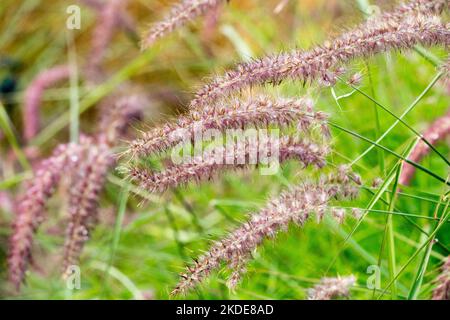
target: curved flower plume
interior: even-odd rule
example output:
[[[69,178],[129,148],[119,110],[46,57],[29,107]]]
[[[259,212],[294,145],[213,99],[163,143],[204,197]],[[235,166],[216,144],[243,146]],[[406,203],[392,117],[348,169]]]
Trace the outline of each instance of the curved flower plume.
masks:
[[[153,25],[151,29],[144,35],[142,42],[142,49],[146,49],[155,43],[158,39],[162,38],[176,29],[199,16],[204,14],[210,10],[214,9],[226,0],[182,0],[181,2],[174,6],[166,19]]]
[[[67,228],[63,264],[63,272],[67,272],[68,268],[72,265],[77,263],[85,242],[89,239],[89,234],[96,223],[97,219],[97,209],[99,197],[105,183],[106,175],[114,160],[108,146],[104,144],[92,145],[84,151],[83,161],[72,174],[73,185],[71,186],[70,191],[68,211],[70,215],[70,220]]]
[[[151,104],[148,96],[141,94],[133,94],[127,96],[123,95],[116,98],[110,103],[111,99],[106,99],[106,101],[101,109],[101,115],[99,127],[99,132],[101,133],[100,140],[111,146],[116,145],[118,138],[126,136],[127,130],[130,126],[130,124],[142,119],[143,117],[143,110]]]
[[[134,33],[135,31],[135,26],[132,18],[126,12],[122,11],[118,13],[119,25],[127,32]],[[79,1],[90,7],[100,13],[105,6],[106,5],[111,5],[100,0],[81,0]]]
[[[40,128],[40,107],[43,95],[45,90],[53,86],[59,82],[68,79],[70,75],[70,67],[67,65],[61,65],[43,71],[38,74],[26,90],[25,95],[23,118],[23,135],[25,140],[28,141],[32,139],[38,132]]]
[[[36,170],[33,179],[28,182],[25,187],[25,193],[17,202],[17,213],[13,227],[13,231],[10,239],[9,262],[9,280],[18,290],[23,280],[27,266],[31,256],[31,249],[33,240],[33,236],[38,227],[44,219],[45,207],[46,202],[53,194],[61,178],[62,172],[69,172],[79,164],[82,148],[80,145],[69,143],[71,144],[61,145],[54,151],[52,156],[42,162]]]
[[[297,122],[300,129],[304,130],[313,125],[320,125],[324,126],[326,121],[326,116],[320,112],[313,112],[312,106],[313,102],[309,99],[273,99],[267,96],[262,96],[258,98],[253,98],[243,101],[236,99],[225,102],[220,102],[198,112],[194,111],[184,116],[178,117],[175,122],[166,124],[161,127],[157,127],[143,134],[141,138],[131,142],[127,152],[135,156],[148,156],[168,149],[207,130],[215,130],[236,129],[272,125],[285,126]]]
[[[216,175],[228,169],[240,169],[248,167],[251,163],[256,165],[263,164],[270,165],[282,163],[290,159],[296,159],[301,162],[304,166],[314,165],[321,169],[325,164],[325,158],[329,152],[329,146],[326,144],[320,144],[304,141],[290,137],[283,137],[280,139],[264,138],[259,141],[243,141],[241,145],[238,143],[231,145],[215,147],[196,157],[192,157],[189,161],[179,164],[175,164],[160,172],[155,172],[139,167],[134,167],[128,168],[128,174],[132,180],[137,182],[142,189],[152,192],[163,192],[170,188],[172,188],[187,184],[191,181],[199,182],[211,180]],[[270,158],[277,153],[278,157]]]
[[[190,104],[190,109],[199,109],[211,103],[216,99],[254,85],[275,84],[287,79],[298,80],[305,82],[322,79],[327,83],[332,83],[335,77],[333,69],[355,58],[366,58],[378,53],[394,50],[401,50],[411,48],[418,44],[426,46],[441,45],[450,45],[450,25],[442,23],[438,17],[412,13],[400,19],[396,17],[390,20],[387,14],[383,19],[373,21],[346,33],[334,40],[306,52],[296,50],[289,53],[283,53],[273,56],[267,56],[253,61],[240,64],[233,70],[226,72],[224,76],[219,76],[199,90]]]
[[[87,60],[86,71],[86,78],[95,83],[101,81],[103,77],[103,73],[101,65],[102,62],[107,49],[116,30],[120,25],[122,14],[127,4],[128,0],[110,0],[99,9],[98,23],[96,25],[92,37],[91,50]]]
[[[349,175],[354,175],[344,168],[337,173],[322,177],[317,181],[307,181],[283,193],[277,198],[270,201],[259,213],[251,215],[249,220],[229,234],[226,238],[213,244],[209,251],[194,262],[192,266],[187,267],[186,272],[182,274],[180,281],[173,291],[171,295],[183,294],[204,280],[214,270],[219,268],[224,262],[233,272],[228,282],[229,285],[236,285],[240,276],[240,272],[245,270],[244,266],[247,260],[251,258],[252,252],[267,238],[273,238],[281,231],[286,231],[291,222],[301,227],[313,214],[320,220],[328,210],[330,201],[334,198],[341,197],[355,197],[359,191]]]
[[[423,134],[423,138],[430,142],[434,147],[438,142],[443,140],[450,135],[450,110],[445,115],[439,118],[434,122],[430,126]],[[417,163],[421,161],[430,151],[430,147],[420,140],[413,149],[410,154],[408,158],[410,160]],[[404,161],[402,168],[399,180],[400,184],[408,185],[413,177],[415,172],[415,167],[405,162]]]
[[[329,300],[340,297],[347,297],[349,294],[349,289],[355,284],[356,279],[353,275],[345,277],[329,278],[325,278],[321,279],[320,283],[308,290],[308,300]]]
[[[411,1],[399,4],[398,6],[391,11],[385,12],[380,15],[375,15],[368,18],[366,22],[361,25],[361,28],[364,28],[368,25],[372,24],[376,24],[382,21],[399,21],[403,19],[406,15],[415,14],[421,14],[425,15],[440,14],[449,7],[449,0],[411,0]]]
[[[147,99],[136,96],[131,96],[126,98],[120,99],[110,106],[110,112],[102,115],[100,130],[94,137],[81,136],[78,144],[73,143],[58,146],[50,158],[43,160],[36,170],[35,175],[26,185],[25,194],[17,200],[17,212],[10,241],[9,260],[9,280],[19,290],[20,286],[24,279],[26,269],[31,257],[31,250],[34,233],[45,217],[45,207],[48,200],[53,194],[63,175],[69,179],[72,186],[69,197],[69,209],[70,217],[65,248],[64,264],[65,268],[77,261],[82,248],[96,220],[98,199],[104,185],[107,172],[114,163],[115,159],[112,149],[124,132],[126,126],[139,117],[138,112],[147,106],[141,103]]]
[[[437,285],[438,286],[434,289],[432,299],[435,300],[450,300],[450,257],[447,257],[447,258],[442,267],[442,271],[436,281]]]

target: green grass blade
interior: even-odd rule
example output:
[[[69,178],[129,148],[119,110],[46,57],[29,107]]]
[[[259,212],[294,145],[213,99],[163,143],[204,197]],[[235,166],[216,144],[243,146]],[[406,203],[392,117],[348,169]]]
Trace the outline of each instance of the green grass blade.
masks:
[[[80,107],[79,102],[79,94],[78,71],[75,42],[74,41],[72,32],[68,29],[67,34],[68,58],[71,71],[70,69],[70,141],[76,143],[78,142],[79,134],[79,111]]]
[[[423,249],[430,243],[431,243],[438,232],[445,224],[448,219],[450,214],[450,210],[447,210],[450,202],[450,200],[447,200],[447,202],[445,210],[440,222],[438,223],[436,227],[426,240],[424,244],[419,247],[402,267],[397,274],[394,279],[392,279],[383,291],[378,297],[378,299],[381,299],[386,292],[391,286],[394,281],[399,278],[408,266]]]
[[[423,281],[423,278],[427,269],[432,250],[434,243],[434,236],[428,244],[425,252],[420,263],[412,286],[408,296],[408,300],[416,300],[420,292]],[[441,197],[440,202],[435,209],[434,216],[437,216],[439,208],[442,203],[443,197]]]
[[[20,146],[16,137],[14,128],[12,122],[11,122],[7,113],[2,103],[0,101],[0,127],[5,135],[7,139],[18,159],[23,169],[27,170],[32,169],[25,155]]]
[[[410,113],[438,81],[444,74],[440,71],[433,79],[429,84],[423,91],[412,103],[402,114],[401,116],[397,116],[386,107],[367,94],[356,87],[352,85],[348,85],[370,100],[385,111],[395,118],[397,120],[375,141],[378,143],[382,141],[400,122],[405,126],[425,143],[427,146],[450,166],[450,161],[447,157],[443,155],[421,134],[404,121],[403,118]],[[376,146],[372,145],[359,156],[354,162],[358,161],[362,158]],[[341,79],[343,82],[345,81]]]
[[[388,267],[391,279],[394,279],[396,272],[396,262],[395,243],[394,232],[393,219],[393,215],[388,215],[387,220],[386,229],[387,233],[386,235],[387,239],[388,257]],[[392,192],[388,210],[393,213],[395,204],[397,197],[396,193],[398,185],[398,181],[401,170],[401,162],[397,166],[395,177],[392,188]],[[397,299],[397,285],[395,279],[391,289],[391,295],[392,299]]]
[[[388,152],[389,153],[415,167],[415,168],[420,170],[431,176],[437,180],[445,184],[450,185],[450,182],[433,172],[419,164],[414,162],[395,152],[386,147],[381,145],[374,141],[359,134],[345,128],[333,122],[329,121],[328,120],[328,124],[333,127],[356,137]]]

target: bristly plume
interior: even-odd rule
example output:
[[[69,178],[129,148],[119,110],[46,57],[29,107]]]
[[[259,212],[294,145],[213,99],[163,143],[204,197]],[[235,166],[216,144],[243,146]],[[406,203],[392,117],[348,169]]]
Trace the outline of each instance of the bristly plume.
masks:
[[[70,191],[68,211],[70,215],[70,220],[67,228],[63,264],[63,272],[67,272],[69,267],[77,263],[85,242],[89,239],[89,235],[97,221],[97,210],[100,194],[104,186],[107,172],[114,161],[108,146],[104,144],[94,144],[94,141],[89,141],[89,147],[85,148],[83,156],[83,161],[72,174],[72,184]]]
[[[190,104],[190,110],[200,109],[211,103],[216,99],[255,85],[276,84],[288,79],[306,82],[323,79],[327,83],[333,83],[333,79],[334,69],[355,58],[366,58],[378,53],[394,50],[408,49],[420,44],[425,46],[450,45],[450,24],[443,24],[437,16],[414,15],[406,15],[403,20],[389,19],[369,24],[364,28],[357,28],[344,34],[337,39],[327,42],[323,45],[305,52],[296,50],[289,53],[281,53],[277,55],[264,57],[253,61],[240,64],[233,70],[227,72],[222,76],[217,77],[198,91]]]
[[[54,192],[62,177],[68,178],[71,185],[69,205],[70,217],[71,222],[68,228],[65,251],[65,268],[76,261],[87,238],[85,231],[90,231],[94,224],[97,213],[98,198],[105,182],[106,173],[114,163],[115,159],[112,149],[119,141],[127,126],[135,120],[140,117],[140,110],[147,105],[140,103],[146,100],[137,95],[127,98],[119,99],[114,103],[109,104],[110,111],[102,114],[100,129],[98,133],[93,137],[82,135],[78,144],[73,143],[58,146],[51,157],[41,162],[35,171],[35,176],[25,184],[25,194],[16,200],[17,213],[13,226],[13,231],[10,239],[9,260],[9,279],[18,291],[23,280],[28,263],[31,258],[31,249],[34,234],[44,218],[45,208],[47,202]]]
[[[93,83],[99,83],[104,77],[101,63],[102,63],[104,57],[109,44],[121,22],[120,18],[127,4],[128,0],[110,0],[100,8],[99,12],[98,21],[93,32],[91,43],[91,47],[89,55],[87,59],[87,63],[85,68],[86,78]]]
[[[438,278],[437,277],[436,283],[437,285],[433,292],[432,300],[450,300],[450,257],[447,257],[447,258],[442,267],[442,271]]]
[[[147,95],[137,93],[125,96],[125,95],[117,97],[107,98],[100,109],[101,115],[99,127],[99,140],[104,140],[105,143],[111,146],[117,145],[118,141],[117,140],[126,136],[129,125],[143,119],[143,110],[150,105],[150,101]]]
[[[144,36],[141,44],[142,49],[146,49],[154,44],[158,39],[162,38],[195,18],[204,14],[210,10],[214,9],[221,3],[225,2],[225,0],[183,0],[174,6],[167,18],[153,25],[149,31]]]
[[[51,197],[55,190],[63,173],[70,171],[79,164],[82,149],[78,144],[60,145],[53,153],[51,157],[41,162],[35,172],[34,178],[25,185],[25,194],[21,197],[17,203],[17,213],[13,227],[13,231],[10,240],[10,248],[8,261],[9,267],[9,278],[11,282],[18,290],[23,280],[27,266],[31,256],[31,250],[34,233],[44,219],[45,207],[47,200]]]
[[[376,15],[369,17],[365,23],[361,24],[360,28],[364,29],[367,25],[376,24],[383,21],[399,21],[405,18],[405,16],[413,14],[432,15],[438,15],[440,14],[449,7],[449,0],[411,0],[411,1],[399,4],[398,6],[391,11],[385,12],[380,15]]]
[[[321,279],[320,283],[316,285],[312,288],[308,290],[308,300],[329,300],[341,297],[348,297],[349,293],[349,289],[355,284],[356,279],[353,275],[345,277],[329,278],[325,278]]]
[[[239,275],[244,269],[245,262],[249,260],[253,251],[267,238],[273,238],[281,231],[285,231],[291,222],[302,227],[312,214],[321,219],[327,211],[330,201],[335,198],[344,197],[354,198],[359,190],[352,180],[354,175],[346,167],[340,169],[338,173],[322,178],[317,181],[309,181],[301,184],[283,193],[277,198],[271,201],[258,213],[250,216],[249,220],[232,232],[224,239],[215,243],[208,252],[195,261],[194,265],[188,267],[185,273],[181,274],[180,282],[172,292],[172,295],[183,294],[201,282],[214,270],[219,268],[224,262],[233,272],[228,283],[234,286],[239,280]],[[359,181],[359,177],[354,180]]]
[[[131,33],[135,33],[135,29],[136,29],[134,22],[131,16],[126,13],[128,12],[122,11],[121,11],[116,14],[118,14],[119,24],[125,31]],[[99,0],[78,0],[83,3],[87,6],[97,11],[97,12],[101,12],[105,7],[106,5],[110,5],[112,4]],[[129,0],[124,0],[127,1]]]
[[[174,164],[161,172],[156,172],[136,166],[130,168],[126,168],[131,179],[139,184],[139,187],[150,192],[163,192],[170,188],[174,188],[188,183],[192,181],[197,183],[210,180],[218,174],[231,169],[242,169],[252,165],[271,165],[275,164],[278,165],[290,159],[296,159],[301,162],[304,166],[314,165],[321,169],[325,164],[325,158],[329,152],[329,146],[325,143],[320,144],[301,140],[290,137],[283,137],[279,139],[268,138],[263,141],[255,139],[255,141],[244,141],[231,145],[221,146],[215,147],[199,155],[188,159],[180,164]],[[269,158],[275,156],[275,151],[279,155],[274,159]]]
[[[40,107],[43,95],[45,90],[55,85],[59,82],[68,79],[70,75],[70,67],[67,65],[61,65],[43,71],[39,73],[28,87],[25,92],[23,116],[23,135],[25,140],[28,141],[35,137],[35,135],[39,132],[40,126]]]
[[[437,144],[438,142],[443,140],[450,135],[450,110],[445,115],[439,118],[429,126],[429,128],[424,132],[423,137],[426,140],[433,146]],[[409,160],[417,163],[421,161],[430,151],[430,147],[421,140],[419,140],[416,145],[411,152],[408,158]],[[403,185],[408,185],[411,181],[414,175],[415,171],[415,167],[405,162],[404,161],[399,179],[399,183]]]
[[[160,152],[165,151],[179,143],[193,140],[194,136],[199,135],[208,130],[214,130],[237,129],[253,127],[266,127],[270,125],[286,126],[294,123],[298,123],[299,130],[305,130],[314,125],[324,126],[326,122],[326,116],[320,112],[313,112],[313,101],[307,98],[299,99],[274,99],[267,96],[262,96],[258,98],[251,98],[244,101],[234,99],[217,103],[198,112],[194,111],[184,116],[178,117],[175,122],[166,124],[161,127],[157,127],[143,134],[141,138],[131,142],[128,153],[134,156],[148,156]]]

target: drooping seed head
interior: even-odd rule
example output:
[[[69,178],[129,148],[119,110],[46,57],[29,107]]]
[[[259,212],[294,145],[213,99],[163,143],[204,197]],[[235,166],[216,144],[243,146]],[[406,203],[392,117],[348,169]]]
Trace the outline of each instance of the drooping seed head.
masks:
[[[299,185],[283,193],[277,198],[272,200],[258,213],[250,216],[249,220],[233,231],[224,239],[213,244],[208,252],[195,261],[193,265],[186,268],[186,272],[181,274],[180,281],[171,294],[176,295],[185,293],[203,281],[213,271],[224,263],[233,271],[228,282],[233,286],[237,284],[245,264],[251,257],[251,253],[267,238],[272,238],[282,231],[286,231],[290,222],[302,227],[311,215],[323,216],[328,209],[330,201],[335,198],[348,196],[347,190],[353,183],[349,177],[342,180],[341,173],[321,177],[318,181],[309,181]]]
[[[143,50],[148,48],[154,44],[158,40],[196,18],[197,17],[203,15],[207,12],[216,8],[221,3],[225,2],[225,0],[183,0],[174,6],[169,14],[166,18],[152,26],[148,32],[143,37],[142,44],[141,46]]]
[[[353,275],[345,277],[327,278],[321,279],[320,283],[308,290],[308,300],[329,300],[340,297],[348,297],[349,293],[349,289],[355,284],[356,279]]]

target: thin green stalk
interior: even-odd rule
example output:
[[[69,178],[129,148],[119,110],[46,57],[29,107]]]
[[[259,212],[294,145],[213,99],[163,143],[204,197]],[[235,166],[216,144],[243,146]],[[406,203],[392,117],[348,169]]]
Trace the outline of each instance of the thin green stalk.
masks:
[[[375,119],[375,129],[376,137],[374,138],[378,139],[381,135],[381,127],[378,109],[376,104],[374,101],[373,106],[374,113]],[[383,176],[386,174],[385,169],[384,155],[384,151],[378,149],[377,152],[380,165],[380,169],[381,173]],[[368,75],[369,82],[371,90],[372,98],[373,96],[375,101],[376,99],[374,85],[373,81],[370,67],[368,63],[366,61],[366,64]]]
[[[103,288],[106,289],[107,280],[110,273],[110,269],[113,265],[115,256],[118,246],[120,239],[121,232],[127,204],[129,196],[129,191],[127,185],[121,192],[119,196],[118,205],[118,209],[113,234],[110,250],[110,254],[108,262],[106,265],[105,276],[103,280]]]
[[[186,255],[184,245],[180,240],[179,237],[179,231],[174,218],[171,211],[168,206],[164,206],[164,211],[171,227],[173,232],[174,239],[177,245],[178,250],[180,257],[184,260],[185,260],[187,256]]]
[[[349,240],[355,233],[364,220],[370,210],[372,210],[376,204],[381,198],[384,192],[392,182],[394,178],[392,171],[374,195],[364,211],[363,215],[358,221],[344,240],[344,241],[328,267],[326,273],[327,273],[334,264],[340,254]],[[376,263],[376,260],[373,262]]]
[[[421,289],[423,281],[423,278],[427,268],[432,251],[434,238],[433,236],[433,240],[428,243],[426,250],[421,260],[414,280],[410,291],[408,295],[408,300],[413,300],[417,299]]]
[[[69,29],[67,32],[67,37],[68,57],[70,68],[70,141],[78,144],[79,132],[79,112],[80,108],[79,99],[79,95],[78,70],[75,44],[72,33]]]
[[[375,213],[382,213],[388,215],[396,216],[411,217],[411,218],[427,220],[432,221],[436,221],[440,219],[432,217],[421,215],[408,213],[406,212],[391,211],[385,210],[373,209],[367,210],[369,209],[350,207],[341,206],[338,208],[349,209],[359,209],[363,211],[367,211]]]
[[[412,286],[408,296],[408,300],[414,300],[418,297],[423,282],[423,278],[427,269],[435,238],[434,236],[431,241],[428,243],[427,248],[424,254],[420,263]],[[439,207],[440,207],[442,203],[443,197],[441,197],[439,203],[436,207],[433,216],[436,217],[439,211]]]
[[[445,224],[445,223],[448,219],[450,214],[450,210],[448,210],[447,211],[450,200],[447,200],[447,203],[444,212],[443,216],[441,217],[441,221],[438,223],[436,227],[427,239],[424,244],[421,245],[408,260],[402,267],[397,274],[394,279],[392,279],[383,291],[378,297],[378,299],[381,299],[386,292],[391,286],[394,281],[401,276],[401,275],[405,270],[408,266],[415,258],[428,244],[432,242],[435,236],[438,232]]]
[[[388,215],[386,227],[387,235],[386,233],[387,238],[388,258],[388,267],[391,279],[395,278],[396,270],[396,264],[395,243],[394,232],[393,219],[393,215]],[[396,173],[392,189],[392,193],[390,201],[388,210],[392,212],[394,210],[395,204],[397,197],[396,193],[398,185],[398,180],[400,175],[401,169],[401,163],[398,163]],[[394,280],[391,291],[391,295],[392,299],[397,299],[397,286]]]
[[[424,142],[434,152],[450,166],[450,160],[445,156],[440,153],[422,134],[418,132],[403,120],[404,117],[412,111],[421,100],[438,81],[443,75],[443,73],[439,72],[424,90],[413,102],[403,113],[400,117],[397,116],[386,107],[356,87],[352,85],[350,85],[352,88],[373,102],[378,106],[395,118],[396,120],[376,141],[378,143],[382,141],[400,122],[405,126]],[[354,163],[358,161],[375,147],[372,145],[357,157],[354,161]],[[345,82],[344,80],[340,79],[341,81]]]
[[[25,180],[30,179],[33,175],[31,171],[29,170],[30,171],[26,171],[19,173],[18,173],[13,176],[8,178],[1,181],[0,182],[0,190],[5,190],[9,189]]]
[[[369,10],[371,6],[370,2],[367,0],[356,0],[358,6],[360,10],[361,10],[365,17],[369,17],[371,14],[370,10]]]
[[[107,271],[110,276],[117,280],[132,294],[134,299],[137,300],[144,300],[141,290],[139,290],[137,286],[123,273],[118,269],[112,266],[108,268],[108,266],[104,263],[100,261],[93,261],[90,266],[93,268],[105,273],[107,269]]]
[[[407,193],[401,192],[397,192],[397,195],[400,196],[408,198],[410,198],[425,201],[436,204],[440,202],[437,200],[432,199],[419,196]],[[366,186],[364,186],[360,187],[366,190],[371,190],[374,188],[370,188]],[[390,193],[391,191],[387,190],[386,193]]]
[[[117,250],[120,239],[123,222],[126,211],[127,204],[129,196],[129,191],[127,187],[124,188],[120,194],[118,204],[117,218],[116,219],[113,235],[113,239],[111,245],[111,252],[109,261],[109,265],[113,264],[114,257]]]
[[[337,224],[331,219],[326,219],[325,222],[328,226],[332,228],[344,239],[345,243],[348,243],[351,248],[356,252],[364,259],[370,264],[377,264],[377,259],[368,252],[357,242],[352,238],[352,234],[346,232],[341,228],[339,228]],[[381,266],[380,267],[382,274],[388,275],[388,271],[385,267]],[[399,284],[400,289],[407,292],[407,288],[403,285]],[[328,273],[328,269],[326,273]]]
[[[381,145],[376,142],[361,135],[345,128],[344,128],[337,124],[330,121],[328,121],[328,124],[333,127],[354,136],[371,144],[386,151],[391,154],[400,159],[431,176],[437,180],[445,184],[450,185],[450,182],[440,177],[440,176],[419,164],[412,161],[399,154],[394,151],[393,151],[388,148]],[[354,163],[350,164],[353,165]]]
[[[28,170],[32,169],[25,155],[20,146],[16,137],[14,128],[12,123],[1,101],[0,102],[0,127],[2,130],[18,159],[23,169]]]
[[[174,193],[176,197],[191,216],[192,217],[192,221],[197,230],[200,234],[204,234],[204,228],[203,228],[195,211],[191,205],[186,201],[183,195],[179,190],[175,189],[174,188]]]
[[[13,16],[9,19],[8,23],[9,27],[2,31],[0,35],[0,48],[4,50],[6,46],[10,41],[15,39],[20,29],[11,26],[16,26],[20,25],[21,21],[26,20],[26,16],[32,11],[40,4],[41,0],[28,0],[19,2],[20,6]],[[6,17],[2,17],[3,20]]]
[[[427,232],[416,223],[410,219],[410,216],[406,215],[399,215],[403,218],[415,228],[420,232],[425,235],[428,236],[428,232]],[[446,245],[441,242],[437,242],[437,245],[440,247],[448,253],[450,252],[450,250]],[[373,196],[376,194],[371,190],[367,188],[363,189],[367,191]],[[384,203],[382,204],[388,205],[388,203],[385,199],[381,198],[380,197],[380,201]],[[428,218],[427,220],[437,220],[437,219],[429,217]],[[396,214],[396,210],[395,212],[391,212],[391,214]],[[390,191],[386,190],[385,193],[386,193]],[[369,210],[370,212],[374,210]],[[419,216],[422,217],[424,216]]]

